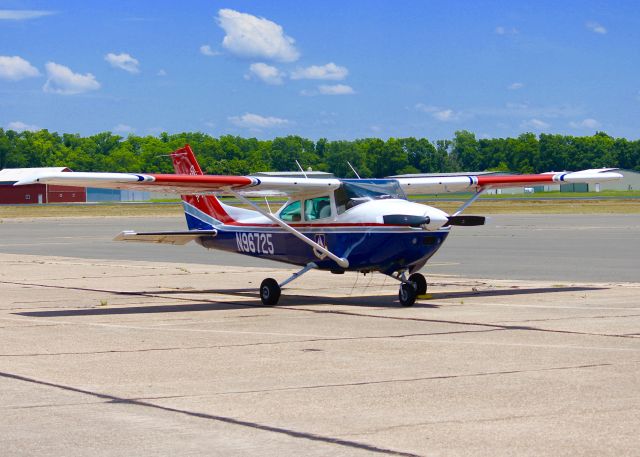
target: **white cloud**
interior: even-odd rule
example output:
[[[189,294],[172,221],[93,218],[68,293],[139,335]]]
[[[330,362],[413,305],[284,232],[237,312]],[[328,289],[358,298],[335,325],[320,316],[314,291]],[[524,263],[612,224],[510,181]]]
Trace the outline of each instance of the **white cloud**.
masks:
[[[40,76],[39,71],[26,60],[18,56],[0,56],[0,78],[15,81],[30,77]]]
[[[291,79],[297,80],[301,79],[336,80],[342,80],[348,76],[348,69],[345,67],[339,66],[332,62],[329,63],[321,66],[314,65],[304,68],[299,68],[291,73]]]
[[[422,103],[415,104],[415,109],[429,114],[435,119],[443,122],[454,121],[461,119],[462,114],[461,112],[457,112],[452,109],[447,108],[443,108],[436,106],[430,105],[426,105]]]
[[[250,74],[244,76],[246,79],[250,79],[251,77],[255,77],[270,85],[278,85],[282,84],[284,74],[275,67],[264,63],[254,63],[249,66]]]
[[[499,35],[515,35],[519,33],[519,31],[514,27],[497,26],[495,29],[495,33]]]
[[[19,132],[25,131],[29,131],[33,132],[41,130],[41,128],[35,125],[26,124],[26,123],[19,121],[15,121],[8,124],[7,125],[7,129],[13,130]]]
[[[159,76],[163,77],[167,75],[167,73],[164,69],[160,69],[157,73],[157,76]]]
[[[220,55],[220,52],[213,49],[212,49],[210,45],[206,44],[201,46],[200,45],[199,51],[200,49],[200,53],[206,56],[211,56],[209,57]]]
[[[132,133],[136,130],[134,128],[128,125],[121,123],[112,128],[113,132],[127,134]]]
[[[596,129],[600,127],[601,123],[595,119],[591,118],[586,118],[581,121],[577,122],[569,122],[569,126],[573,128]]]
[[[520,89],[524,87],[524,84],[520,82],[515,82],[511,84],[508,87],[509,90],[516,90]]]
[[[25,20],[38,18],[55,14],[56,13],[52,11],[38,10],[0,10],[0,20]]]
[[[221,44],[232,53],[242,57],[256,57],[283,62],[292,62],[297,60],[300,55],[294,44],[295,40],[285,34],[281,26],[267,19],[229,9],[219,9],[217,21],[226,34]]]
[[[520,124],[520,127],[524,129],[530,129],[538,131],[546,130],[550,128],[550,124],[541,120],[533,118],[529,120],[525,121]]]
[[[127,53],[113,54],[115,53],[109,53],[103,58],[112,66],[124,70],[130,73],[139,73],[139,61]]]
[[[455,120],[457,117],[456,113],[451,109],[445,109],[443,110],[437,111],[433,113],[433,117],[441,121],[448,121]]]
[[[593,21],[590,21],[585,24],[588,30],[598,34],[605,34],[607,33],[607,29],[605,27],[598,23]]]
[[[318,90],[320,94],[327,95],[347,95],[354,94],[355,92],[352,87],[347,85],[341,84],[334,85],[322,85],[318,86]]]
[[[268,128],[280,127],[288,125],[291,122],[286,119],[270,116],[266,117],[256,114],[250,113],[246,113],[241,116],[233,116],[228,118],[233,124],[239,127],[255,129]]]
[[[48,78],[43,87],[44,92],[55,93],[65,95],[72,95],[99,89],[100,84],[91,73],[83,74],[75,73],[68,67],[53,62],[49,62],[45,65]]]

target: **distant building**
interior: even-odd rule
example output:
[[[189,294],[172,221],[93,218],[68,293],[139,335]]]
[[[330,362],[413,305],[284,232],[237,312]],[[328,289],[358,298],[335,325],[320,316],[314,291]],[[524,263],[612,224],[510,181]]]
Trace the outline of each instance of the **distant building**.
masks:
[[[145,191],[124,190],[97,188],[86,188],[86,202],[121,202],[144,201],[149,201],[152,193]]]
[[[55,203],[78,202],[86,202],[86,191],[84,187],[63,186],[43,184],[32,184],[21,186],[13,186],[13,184],[27,177],[39,174],[47,174],[53,172],[70,172],[71,170],[65,167],[49,167],[45,168],[36,168],[6,169],[0,170],[0,204],[34,204]]]
[[[614,190],[623,191],[640,190],[640,172],[632,170],[620,169],[621,170],[616,170],[624,176],[622,180],[604,182],[599,186],[599,190]],[[590,186],[590,191],[598,191],[595,186]]]

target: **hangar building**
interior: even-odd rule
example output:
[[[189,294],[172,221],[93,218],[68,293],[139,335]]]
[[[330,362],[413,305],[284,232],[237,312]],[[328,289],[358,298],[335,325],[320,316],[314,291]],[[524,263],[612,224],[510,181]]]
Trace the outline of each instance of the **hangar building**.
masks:
[[[0,204],[33,204],[54,203],[77,202],[86,202],[86,189],[82,187],[63,186],[43,184],[33,184],[21,186],[13,186],[14,183],[19,181],[27,176],[32,176],[39,173],[64,172],[72,171],[68,168],[64,167],[49,167],[42,168],[6,169],[0,170]]]

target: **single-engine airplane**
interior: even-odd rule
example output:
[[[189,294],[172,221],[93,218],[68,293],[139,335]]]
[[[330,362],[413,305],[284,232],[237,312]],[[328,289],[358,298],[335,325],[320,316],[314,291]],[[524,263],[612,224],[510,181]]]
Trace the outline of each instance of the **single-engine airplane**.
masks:
[[[365,273],[380,272],[400,281],[399,301],[402,306],[413,306],[417,296],[426,293],[427,281],[419,271],[443,244],[453,226],[484,225],[485,217],[461,215],[463,211],[488,189],[562,183],[596,183],[623,178],[615,169],[593,169],[574,172],[557,172],[523,175],[468,175],[383,179],[335,179],[204,175],[190,147],[186,146],[171,153],[175,174],[94,173],[90,172],[57,172],[25,177],[13,185],[40,183],[65,185],[181,193],[188,231],[138,233],[130,231],[121,232],[114,240],[165,243],[181,245],[194,241],[207,249],[216,249],[298,265],[302,269],[280,283],[271,277],[262,281],[259,291],[262,303],[267,306],[277,305],[281,293],[281,288],[311,269],[327,270],[338,275],[350,270]],[[473,196],[451,215],[433,207],[408,201],[406,195],[417,194],[435,194],[474,191]],[[288,196],[286,203],[274,213],[249,197]],[[235,207],[221,202],[215,195],[231,195],[253,209]]]

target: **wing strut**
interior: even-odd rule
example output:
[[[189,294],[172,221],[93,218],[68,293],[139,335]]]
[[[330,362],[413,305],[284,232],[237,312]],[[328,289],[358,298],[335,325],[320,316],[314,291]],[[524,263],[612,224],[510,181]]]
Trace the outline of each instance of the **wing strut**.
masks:
[[[342,258],[337,256],[327,249],[319,244],[313,241],[297,230],[272,214],[272,213],[264,211],[261,207],[230,188],[226,188],[227,192],[233,195],[241,201],[249,205],[266,217],[313,248],[314,249],[327,255],[332,260],[336,262],[341,268],[348,268],[349,262],[346,258]]]
[[[477,199],[486,189],[484,187],[479,190],[454,213],[453,212],[452,216],[457,216],[461,213]]]

